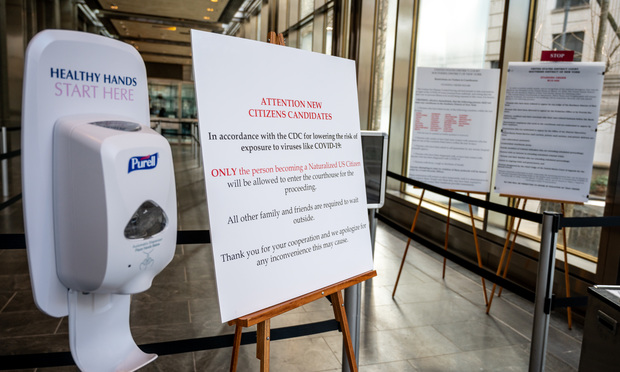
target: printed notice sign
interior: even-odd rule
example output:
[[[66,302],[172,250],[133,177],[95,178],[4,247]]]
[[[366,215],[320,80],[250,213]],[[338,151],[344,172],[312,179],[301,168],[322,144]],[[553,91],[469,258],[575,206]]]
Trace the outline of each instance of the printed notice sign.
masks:
[[[491,168],[499,79],[499,69],[455,69],[418,67],[417,72],[414,111],[414,123],[411,143],[409,177],[441,188],[454,190],[486,193],[490,191]]]
[[[495,191],[502,194],[561,201],[584,202],[588,200],[600,103],[603,83],[604,63],[523,63],[509,63],[506,96],[495,187]]]
[[[354,61],[347,60],[276,45],[192,30],[192,45],[201,141],[210,225],[221,317],[223,322],[254,312],[372,270],[372,255],[369,237]]]

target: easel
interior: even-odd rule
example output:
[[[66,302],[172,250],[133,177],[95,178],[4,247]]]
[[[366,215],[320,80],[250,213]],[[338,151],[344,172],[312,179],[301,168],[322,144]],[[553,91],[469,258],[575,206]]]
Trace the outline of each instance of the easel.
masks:
[[[270,319],[286,312],[307,304],[321,298],[329,296],[333,307],[335,318],[339,323],[343,334],[347,358],[351,371],[356,372],[358,370],[350,335],[349,328],[343,301],[342,290],[354,285],[358,284],[377,275],[376,271],[373,270],[298,297],[248,315],[243,316],[228,322],[229,325],[236,325],[235,331],[233,349],[230,371],[235,372],[237,367],[238,358],[243,328],[257,325],[257,351],[256,356],[260,361],[260,372],[269,372],[270,332]]]
[[[276,44],[278,45],[285,46],[284,38],[282,34],[277,34],[273,31],[270,31],[268,34],[268,42],[272,44]]]
[[[335,318],[338,322],[343,335],[347,360],[352,371],[358,371],[343,300],[342,290],[376,276],[376,271],[372,270],[342,281],[295,298],[256,312],[231,320],[227,324],[236,326],[231,361],[230,372],[236,372],[243,328],[257,325],[257,349],[256,356],[260,361],[260,372],[268,372],[270,367],[270,320],[274,317],[324,297],[329,296],[332,304]],[[274,31],[268,33],[268,39],[270,43],[285,46],[282,33],[277,35]]]
[[[521,220],[519,217],[517,225],[513,232],[515,218],[511,218],[505,242],[497,269],[496,275],[500,275],[502,271],[502,265],[504,265],[503,270],[502,278],[506,278],[511,258],[519,231]],[[569,272],[567,248],[567,240],[566,229],[562,228],[563,240],[564,262],[566,297],[570,298],[570,289]],[[494,284],[492,289],[490,298],[487,305],[486,313],[489,314],[494,294],[495,294],[496,284]],[[567,202],[554,200],[542,199],[539,201],[553,202],[560,203],[562,215],[565,215],[565,203],[569,203]],[[572,330],[572,314],[571,307],[567,307],[567,318],[568,328]],[[512,234],[512,240],[505,265],[504,264],[507,248],[511,238]],[[523,205],[521,209],[525,210],[528,199],[523,197]],[[511,196],[516,198],[516,206],[518,209],[521,199],[521,197]],[[497,296],[501,296],[502,288],[501,286]],[[504,197],[508,195],[500,195]]]
[[[477,257],[478,266],[482,269],[482,264],[478,240],[473,213],[473,210],[471,204],[469,204],[469,212],[471,220],[472,229]],[[398,284],[406,258],[411,241],[411,238],[408,238],[405,251],[401,263],[394,287],[392,298],[394,298]],[[451,204],[452,198],[449,198],[448,212],[447,215],[444,248],[446,251],[448,248],[448,242],[450,222]],[[410,232],[413,233],[418,217],[424,197],[425,189],[422,189],[418,205],[415,213]],[[485,305],[488,303],[485,280],[481,276],[481,282],[482,282]],[[444,257],[443,261],[442,278],[445,278],[446,258]],[[470,196],[470,192],[467,192],[467,196]]]

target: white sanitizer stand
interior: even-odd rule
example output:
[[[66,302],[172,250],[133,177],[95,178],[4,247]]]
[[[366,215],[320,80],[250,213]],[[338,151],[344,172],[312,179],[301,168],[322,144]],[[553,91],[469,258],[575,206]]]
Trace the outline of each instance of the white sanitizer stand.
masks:
[[[97,35],[71,31],[46,30],[33,37],[26,53],[22,122],[22,185],[28,258],[35,304],[44,312],[55,317],[68,316],[71,353],[78,367],[86,371],[133,371],[154,360],[158,356],[142,352],[133,340],[129,327],[130,295],[149,289],[153,278],[174,258],[177,225],[176,194],[172,158],[169,143],[150,128],[148,92],[144,63],[135,49],[127,44]]]

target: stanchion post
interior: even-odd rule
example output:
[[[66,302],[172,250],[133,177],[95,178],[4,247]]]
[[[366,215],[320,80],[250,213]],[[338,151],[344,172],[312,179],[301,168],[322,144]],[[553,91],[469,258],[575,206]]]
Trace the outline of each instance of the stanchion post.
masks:
[[[368,209],[369,226],[372,251],[373,259],[374,257],[375,247],[375,243],[377,224],[376,212],[377,210],[376,208],[375,208]]]
[[[543,217],[541,241],[536,287],[534,316],[529,366],[529,372],[540,372],[544,371],[546,355],[553,286],[557,237],[557,233],[559,229],[560,214],[551,212],[544,212]]]
[[[359,365],[360,326],[361,310],[361,283],[347,288],[344,291],[344,302],[347,320],[349,328],[352,345],[356,361],[356,365]],[[342,365],[342,372],[352,372],[351,368],[347,362],[346,347],[346,340],[343,340]]]
[[[356,365],[359,365],[360,326],[361,322],[361,283],[353,286],[349,287],[344,290],[344,301],[350,332],[351,340],[356,360]],[[375,240],[377,223],[375,207],[368,210],[369,226],[373,256],[374,257]],[[342,371],[345,372],[351,372],[350,366],[346,362],[346,349],[343,344]]]
[[[194,122],[195,134],[195,144],[196,144],[195,148],[195,152],[194,156],[198,159],[198,164],[200,167],[202,159],[201,153],[200,132],[200,128],[198,122]]]
[[[8,159],[4,159],[1,161],[2,181],[2,191],[4,197],[9,197],[8,172]],[[6,154],[8,152],[7,137],[7,132],[6,127],[3,126],[1,129],[2,141],[2,154]]]
[[[196,155],[196,131],[196,127],[195,123],[191,122],[190,125],[191,147],[192,155],[195,159]]]

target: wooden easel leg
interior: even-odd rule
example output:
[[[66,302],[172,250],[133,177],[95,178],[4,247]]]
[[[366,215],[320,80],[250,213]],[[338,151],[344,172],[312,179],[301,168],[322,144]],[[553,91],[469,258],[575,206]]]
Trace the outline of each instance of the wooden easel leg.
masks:
[[[408,238],[406,246],[397,277],[395,283],[392,295],[392,298],[394,298],[395,294],[404,265],[408,251],[411,242],[411,238]],[[425,189],[423,189],[420,197],[418,206],[415,213],[410,232],[413,233],[418,218],[422,203],[424,195]]]
[[[505,242],[500,259],[497,270],[496,271],[496,275],[500,275],[507,251],[508,245],[510,242],[510,238],[513,232],[513,230],[515,219],[511,218],[509,225]],[[489,314],[495,292],[497,285],[498,284],[494,283],[492,289],[486,309],[486,313]],[[520,202],[520,199],[517,199],[517,208]]]
[[[570,299],[570,291],[569,270],[567,250],[567,235],[566,228],[562,228],[563,234],[564,258],[565,283],[566,291],[566,297]],[[568,327],[570,331],[572,328],[572,316],[571,307],[567,307],[567,317]],[[564,203],[561,203],[562,213],[563,217],[565,214],[565,207]]]
[[[257,352],[256,357],[261,361],[260,368],[260,372],[268,372],[270,367],[269,363],[270,345],[270,319],[269,319],[257,324]]]
[[[448,248],[448,244],[449,232],[450,223],[451,203],[451,198],[449,198],[449,203],[447,215],[445,237],[444,248],[447,252]],[[446,258],[444,256],[443,260],[442,277],[442,279],[445,279],[446,262]]]
[[[242,329],[243,327],[238,324],[237,323],[235,330],[233,349],[232,355],[231,362],[230,372],[236,372],[238,362],[238,358],[241,340],[242,333]]]
[[[513,239],[510,248],[502,277],[506,279],[512,255],[514,251],[514,248],[516,244],[516,240],[520,229],[521,219],[519,219],[517,223],[517,225],[513,235]],[[527,201],[527,199],[524,199],[522,210],[525,210]],[[500,287],[499,291],[497,296],[500,297],[504,287]]]
[[[477,236],[477,232],[475,224],[475,219],[474,219],[472,206],[473,205],[469,204],[469,212],[471,220],[472,229],[472,233],[474,238],[475,247],[477,256],[478,265],[481,269],[483,267],[482,264],[480,252],[479,243]],[[483,289],[483,295],[485,303],[485,306],[488,305],[488,299],[486,289],[486,285],[485,281],[483,277],[481,277],[481,281]],[[469,193],[466,194],[469,196]]]
[[[358,370],[354,352],[352,342],[345,310],[344,305],[342,293],[340,290],[330,295],[334,312],[335,318],[340,324],[340,325],[345,343],[345,349],[349,365],[352,372],[357,372]]]
[[[516,241],[520,227],[521,219],[519,219],[517,223],[517,225],[513,235],[513,239],[510,247],[505,266],[504,267],[504,271],[502,275],[503,278],[506,278],[510,263],[512,255],[513,254]],[[497,297],[500,297],[504,287],[500,287]],[[524,207],[525,209],[525,204],[526,200],[524,203]]]

